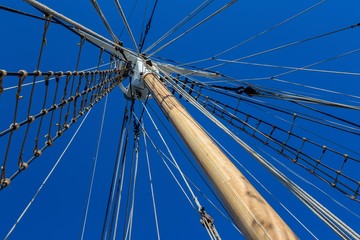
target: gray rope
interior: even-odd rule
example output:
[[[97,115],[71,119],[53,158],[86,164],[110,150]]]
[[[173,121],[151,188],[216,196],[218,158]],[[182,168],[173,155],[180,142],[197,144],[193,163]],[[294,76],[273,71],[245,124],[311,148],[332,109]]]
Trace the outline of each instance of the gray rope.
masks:
[[[234,4],[238,0],[232,0],[232,1],[222,7],[204,19],[192,27],[165,44],[150,54],[149,54],[148,58],[152,56],[163,49],[179,39],[185,35],[198,27],[215,16],[223,11],[227,8]]]

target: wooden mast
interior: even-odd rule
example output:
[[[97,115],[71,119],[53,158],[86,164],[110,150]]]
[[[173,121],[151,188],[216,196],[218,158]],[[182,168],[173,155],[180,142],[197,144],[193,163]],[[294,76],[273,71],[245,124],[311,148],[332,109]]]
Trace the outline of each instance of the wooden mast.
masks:
[[[160,80],[158,76],[152,73],[146,73],[143,78],[146,86],[166,116],[175,128],[191,152],[223,202],[225,207],[238,227],[247,239],[272,239],[277,240],[294,239],[298,239],[292,231],[287,225],[235,166],[219,148],[204,130],[171,93]]]

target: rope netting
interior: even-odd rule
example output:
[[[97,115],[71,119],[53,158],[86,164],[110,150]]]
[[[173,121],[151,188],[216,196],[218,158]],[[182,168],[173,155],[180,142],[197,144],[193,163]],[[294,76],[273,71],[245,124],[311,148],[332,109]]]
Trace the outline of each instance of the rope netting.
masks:
[[[26,169],[31,162],[42,155],[42,152],[52,145],[60,137],[87,112],[104,97],[112,91],[125,76],[126,70],[120,70],[115,68],[110,70],[51,72],[42,73],[38,71],[31,73],[21,70],[16,73],[0,70],[0,74],[3,86],[3,90],[1,94],[7,101],[0,101],[1,110],[10,113],[2,116],[0,135],[2,144],[1,153],[2,162],[1,169],[1,189],[9,185],[12,179],[16,177],[19,173]],[[13,87],[10,85],[17,81],[17,85]],[[32,91],[29,86],[33,86],[34,90]]]
[[[261,93],[250,86],[231,87],[225,86],[221,89],[220,85],[215,87],[193,80],[178,77],[174,79],[181,88],[185,90],[197,101],[210,112],[240,131],[254,139],[259,143],[266,146],[293,163],[302,167],[310,174],[315,176],[354,200],[359,201],[360,180],[357,173],[360,169],[360,159],[357,153],[339,144],[335,144],[327,139],[322,139],[310,132],[306,131],[306,124],[311,124],[316,128],[322,128],[335,134],[348,134],[359,136],[359,129],[350,122],[346,124],[339,120],[338,122],[330,120],[326,117],[317,116],[316,114],[308,115],[293,106],[288,109],[267,103],[256,101],[256,97]],[[260,108],[266,109],[266,111],[271,111],[271,117],[276,116],[280,116],[287,120],[282,123],[270,118],[264,112],[257,110]],[[214,98],[214,93],[222,95],[222,98]],[[174,87],[172,93],[176,93]],[[178,98],[182,98],[181,94]]]

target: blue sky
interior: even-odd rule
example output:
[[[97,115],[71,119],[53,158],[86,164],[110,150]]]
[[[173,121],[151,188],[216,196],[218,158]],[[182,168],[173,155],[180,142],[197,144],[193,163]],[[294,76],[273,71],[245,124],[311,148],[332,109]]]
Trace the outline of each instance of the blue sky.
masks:
[[[359,48],[360,28],[354,28],[334,34],[243,60],[246,64],[227,64],[219,68],[212,69],[235,79],[259,86],[263,89],[280,90],[342,103],[359,106],[358,95],[359,86],[358,75],[345,73],[359,73],[359,51],[308,68],[333,72],[298,71],[277,77],[281,81],[272,81],[268,78],[288,71],[290,69],[248,65],[254,63],[299,68],[352,51]],[[9,239],[80,239],[85,214],[86,202],[105,102],[105,98],[92,109],[78,134],[50,178],[17,226]],[[181,63],[187,63],[209,58],[264,31],[321,1],[306,1],[298,2],[262,1],[239,1],[155,55]],[[354,0],[343,3],[328,0],[310,11],[218,57],[218,61],[210,60],[198,63],[197,67],[206,68],[223,62],[240,58],[356,24],[360,22],[358,16],[359,2]],[[318,239],[337,239],[336,235],[268,173],[245,151],[223,132],[186,102],[182,101],[210,133],[218,138],[249,172],[271,192],[271,195],[240,166],[244,173],[300,238],[309,239],[314,238],[299,222],[303,223]],[[161,239],[206,239],[206,232],[199,222],[199,216],[186,199],[148,140],[152,174],[158,212]],[[100,239],[101,233],[126,100],[120,89],[116,88],[108,97],[102,137],[84,239]],[[8,188],[1,191],[0,238],[5,237],[62,153],[81,121],[79,120],[70,130],[14,180]],[[12,73],[22,69],[32,72],[36,68],[44,22],[0,10],[1,35],[0,42],[1,55],[0,68]],[[277,167],[359,232],[359,205],[309,173],[305,170],[273,152],[268,151],[281,162],[272,161]],[[231,225],[201,194],[208,196],[218,205],[211,193],[165,129],[169,129],[176,141],[181,142],[164,117],[155,117],[162,114],[151,98],[148,103],[149,110],[163,133],[183,171],[202,190],[194,192],[213,219],[222,239],[243,239]],[[77,60],[79,37],[58,25],[50,24],[40,67],[43,72],[74,70]],[[156,239],[156,234],[143,140],[140,149],[133,232],[132,239]],[[204,1],[197,0],[189,1],[159,1],[144,48],[148,47]],[[358,158],[358,148],[359,136],[325,128],[309,122],[297,120],[299,134],[309,134],[309,138],[322,144],[329,144]],[[93,30],[109,39],[111,38],[90,2],[76,1],[59,2],[51,1],[41,1],[55,10]],[[144,24],[147,20],[154,1],[121,1],[122,5],[136,40],[139,41]],[[113,2],[98,1],[114,31],[127,48],[135,50]],[[0,94],[0,132],[10,125],[13,116],[15,89]],[[282,115],[269,115],[266,109],[243,104],[243,111],[270,119],[273,123],[289,127],[293,118]],[[78,69],[87,69],[98,65],[99,50],[85,42]],[[215,1],[209,7],[167,39],[163,44],[182,33],[227,3],[227,1]],[[21,128],[14,136],[8,162],[8,169],[16,169],[18,149],[25,131]],[[360,120],[358,110],[320,107],[330,113],[356,123]],[[39,12],[23,2],[3,0],[2,5],[41,16]],[[161,149],[165,149],[146,113],[144,117],[146,129]],[[231,130],[259,151],[264,147],[255,140],[229,125]],[[266,103],[298,112],[297,108],[286,100],[271,99]],[[327,193],[333,200],[290,173],[289,168]],[[354,178],[358,177],[359,163],[345,165],[345,170]],[[35,105],[41,106],[44,87],[40,84],[36,91]],[[5,77],[3,83],[5,88],[17,85],[17,77]],[[21,104],[19,116],[26,116],[26,104]],[[26,148],[28,157],[34,145],[31,138]],[[29,88],[23,88],[24,101],[28,101]],[[314,89],[319,88],[344,93],[340,95]],[[350,213],[333,201],[338,201],[355,213]],[[1,145],[6,146],[8,140],[6,136],[0,138]],[[121,221],[118,232],[121,239],[124,225]],[[141,104],[137,102],[134,109],[138,114],[141,110]],[[102,61],[107,64],[110,58],[104,53]],[[306,110],[301,110],[320,118],[325,117]],[[320,156],[314,149],[309,149],[315,158]],[[4,157],[5,147],[1,147],[0,160]],[[287,212],[279,203],[286,205]],[[301,84],[296,86],[286,81]],[[214,93],[213,98],[221,96]],[[292,218],[293,213],[299,221]]]

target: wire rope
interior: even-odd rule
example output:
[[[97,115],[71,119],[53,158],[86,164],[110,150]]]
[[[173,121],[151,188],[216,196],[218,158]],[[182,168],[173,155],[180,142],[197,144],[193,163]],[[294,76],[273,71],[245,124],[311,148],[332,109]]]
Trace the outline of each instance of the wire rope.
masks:
[[[186,63],[179,65],[182,66],[189,65],[206,61],[213,60],[219,56],[220,56],[241,46],[267,33],[268,33],[277,28],[304,14],[317,7],[323,3],[327,1],[328,0],[323,0],[319,2],[300,12],[290,17],[279,23],[278,23],[271,27],[247,39],[221,52],[216,54],[212,57],[207,58],[190,62],[191,63]]]
[[[234,59],[233,61],[240,61],[258,56],[266,54],[272,52],[280,50],[307,42],[319,39],[325,37],[342,32],[347,30],[354,29],[360,26],[360,23],[356,23],[349,26],[337,29],[327,32],[317,35],[307,38],[288,43],[283,45],[272,48],[259,52],[255,53],[242,57]],[[225,65],[228,63],[220,63],[222,64],[217,64],[206,68],[204,69],[208,70],[220,67]]]
[[[109,95],[107,95],[104,102],[104,106],[100,125],[99,135],[98,137],[96,150],[93,164],[90,183],[88,196],[86,201],[86,205],[85,214],[82,226],[81,237],[80,239],[82,240],[84,239],[85,231],[89,209],[93,189],[93,185],[95,177],[96,170],[99,154],[100,147],[102,138],[104,122],[105,122],[105,117],[107,108],[108,96]]]
[[[116,36],[113,31],[105,16],[101,10],[101,9],[96,0],[91,0],[91,2],[97,13],[100,17],[103,23],[109,32],[112,37],[114,42],[119,43],[120,43],[120,41]]]
[[[131,29],[124,12],[119,1],[120,0],[114,0],[114,1],[119,12],[121,16],[127,30],[130,36],[134,46],[137,52],[139,53],[139,49],[137,45],[136,41]]]
[[[151,27],[152,20],[158,3],[158,0],[155,0],[155,2],[152,9],[151,14],[146,26],[144,34],[141,35],[139,46],[139,52],[142,52],[142,50],[144,46],[147,36]]]
[[[256,66],[273,68],[284,69],[294,70],[298,71],[302,71],[315,72],[333,74],[345,75],[356,76],[360,76],[360,73],[354,72],[335,71],[333,70],[315,69],[304,67],[297,67],[285,66],[269,64],[260,63],[248,62],[238,61],[234,61],[222,59],[216,59],[217,61],[222,62],[233,63],[247,65]],[[275,78],[280,76],[272,76],[274,77],[269,77],[271,78]],[[286,74],[288,74],[292,72],[287,72]],[[285,74],[279,74],[282,75],[286,75]]]
[[[0,9],[6,11],[14,13],[28,17],[33,18],[39,20],[46,21],[47,19],[43,17],[41,17],[31,14],[15,9],[11,8],[1,5],[0,4]],[[52,20],[51,21],[52,23],[59,24],[56,21]]]
[[[205,209],[201,205],[197,197],[193,198],[193,199],[198,207],[197,212],[201,215],[201,219],[200,221],[205,228],[211,239],[221,239],[213,223],[213,219],[206,213]],[[195,211],[196,209],[192,202],[185,191],[173,172],[169,166],[166,162],[164,158],[166,158],[179,172],[183,172],[182,171],[178,166],[176,162],[177,161],[172,160],[164,153],[160,150],[158,148],[155,144],[154,142],[146,132],[147,131],[143,130],[144,133],[150,141],[157,152],[170,173],[184,194],[190,204],[193,208]],[[188,178],[183,173],[183,180],[186,182]],[[211,222],[206,222],[209,221]]]
[[[153,49],[155,47],[166,38],[170,35],[176,31],[189,21],[199,13],[212,3],[215,0],[205,0],[202,4],[197,7],[197,8],[184,18],[177,24],[167,32],[150,46],[143,52],[146,53]]]
[[[151,192],[153,211],[154,211],[155,227],[156,227],[157,239],[160,240],[160,234],[158,218],[157,211],[156,202],[155,198],[153,182],[151,168],[149,155],[147,143],[145,134],[146,130],[142,130],[143,132],[143,138],[145,150],[146,161],[148,170],[149,182]],[[141,128],[144,129],[145,129],[144,123],[142,120],[141,124]]]
[[[360,96],[356,95],[349,94],[337,91],[326,89],[318,87],[316,87],[309,85],[299,83],[292,81],[288,81],[284,79],[274,78],[271,79],[271,80],[288,84],[292,85],[299,86],[310,89],[315,90],[316,90],[328,93],[340,95],[349,97],[353,98],[360,99]]]
[[[127,143],[128,143],[129,129],[130,129],[129,124],[128,106],[126,106],[124,110],[122,125],[120,132],[120,134],[117,152],[116,160],[114,164],[114,168],[113,172],[112,179],[109,191],[107,205],[104,219],[102,232],[101,239],[108,239],[108,222],[109,216],[112,212],[115,195],[118,183],[118,176],[121,167],[121,173],[123,176],[125,165],[124,157],[125,158],[124,152],[126,152],[128,146]]]
[[[148,106],[149,108],[156,117],[160,123],[164,128],[175,143],[185,157],[188,161],[189,163],[196,172],[197,174],[201,179],[213,195],[225,211],[227,210],[225,208],[221,201],[212,188],[198,169],[185,151],[184,149],[171,133],[169,129],[165,126],[164,122],[163,122],[155,111],[151,106],[150,103]],[[191,183],[192,181],[188,179]]]
[[[179,35],[170,41],[166,43],[154,51],[149,54],[149,58],[158,52],[162,50],[166,47],[178,40],[178,39],[182,37],[190,32],[203,24],[217,15],[235,3],[238,0],[233,0],[231,1],[216,11],[214,12],[204,19],[187,30],[183,33]]]
[[[76,130],[74,134],[59,157],[54,165],[40,186],[32,198],[19,217],[13,226],[5,237],[6,240],[7,240],[15,229],[16,227],[23,217],[35,200],[38,195],[45,185],[60,162],[70,146],[77,135],[83,124],[91,111],[91,109],[90,109],[82,120],[80,124]]]
[[[126,233],[124,239],[132,239],[132,228],[134,215],[135,207],[135,198],[136,188],[137,178],[139,159],[139,142],[140,138],[139,133],[135,133],[134,148],[133,147],[134,155],[133,160],[135,165],[134,168],[133,173],[132,192],[129,218],[127,227],[125,233]],[[115,229],[114,236],[113,240],[115,240],[116,232],[116,227]],[[117,226],[117,222],[116,221],[115,226]],[[137,130],[134,131],[138,131],[138,128]]]
[[[146,106],[144,104],[144,108],[146,112],[152,123],[157,130],[157,132],[159,136],[164,144],[172,160],[175,164],[184,182],[192,196],[193,199],[198,207],[201,208],[201,206],[197,200],[197,198],[194,193],[186,179],[184,174],[177,162],[171,150],[166,142],[152,117],[149,112]]]
[[[223,204],[219,198],[206,180],[202,175],[193,162],[185,152],[183,148],[170,131],[165,125],[153,108],[152,108],[150,104],[148,106],[152,112],[153,113],[172,139],[180,150],[184,156],[188,161],[197,174],[201,179],[206,186],[223,209],[227,212],[228,216],[230,216],[230,215],[225,208]],[[189,177],[185,175],[185,177],[194,188],[211,204],[228,222],[230,222],[233,227],[240,233],[242,233],[241,232],[231,219],[229,219],[206,195],[202,192],[200,188],[196,186],[194,182],[189,179]],[[176,165],[164,154],[162,155],[177,169]]]
[[[319,6],[327,1],[328,0],[322,0],[300,12],[294,15],[275,25],[243,41],[238,44],[223,51],[219,53],[214,55],[214,58],[216,58],[220,56],[241,46],[265,34],[270,32],[275,29],[304,14],[310,11]]]

